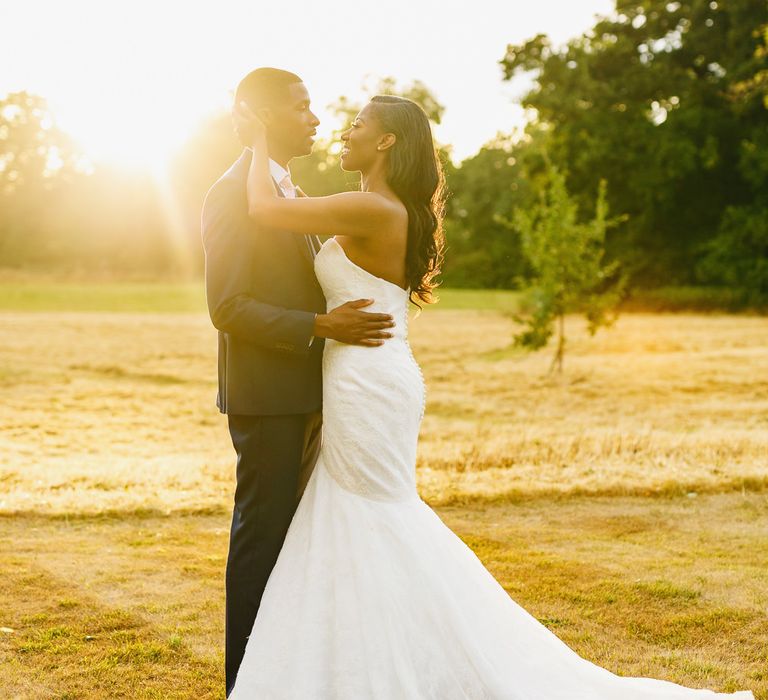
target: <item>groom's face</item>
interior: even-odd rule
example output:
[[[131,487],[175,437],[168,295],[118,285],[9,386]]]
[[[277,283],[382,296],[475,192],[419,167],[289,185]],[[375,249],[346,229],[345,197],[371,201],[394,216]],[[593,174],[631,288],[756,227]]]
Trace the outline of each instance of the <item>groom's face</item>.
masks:
[[[310,97],[304,82],[296,82],[287,86],[285,100],[276,101],[270,107],[271,118],[268,125],[268,137],[271,144],[285,156],[290,158],[303,156],[311,153],[319,120],[310,108]]]

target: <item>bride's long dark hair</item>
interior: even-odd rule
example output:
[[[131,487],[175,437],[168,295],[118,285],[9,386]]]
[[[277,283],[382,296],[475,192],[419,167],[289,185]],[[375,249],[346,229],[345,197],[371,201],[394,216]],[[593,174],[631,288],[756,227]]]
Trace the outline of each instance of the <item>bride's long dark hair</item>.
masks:
[[[443,260],[445,243],[443,229],[445,190],[444,174],[434,145],[429,119],[421,107],[409,99],[387,95],[377,95],[372,98],[375,116],[384,130],[396,135],[396,142],[388,151],[387,182],[408,211],[408,232],[406,262],[406,275],[410,290],[410,301],[420,307],[415,297],[426,303],[435,303],[433,290],[438,284],[434,278],[440,273]]]

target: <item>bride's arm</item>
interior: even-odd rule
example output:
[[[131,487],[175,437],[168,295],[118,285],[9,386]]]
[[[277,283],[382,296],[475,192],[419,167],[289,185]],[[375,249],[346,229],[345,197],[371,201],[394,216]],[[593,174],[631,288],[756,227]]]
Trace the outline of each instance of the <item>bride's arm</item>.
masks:
[[[252,120],[252,158],[247,181],[247,191],[250,217],[270,228],[288,230],[296,233],[333,234],[360,237],[367,237],[391,231],[401,213],[394,204],[378,194],[369,192],[347,192],[328,196],[287,198],[278,197],[269,170],[269,159],[264,125],[254,116]]]

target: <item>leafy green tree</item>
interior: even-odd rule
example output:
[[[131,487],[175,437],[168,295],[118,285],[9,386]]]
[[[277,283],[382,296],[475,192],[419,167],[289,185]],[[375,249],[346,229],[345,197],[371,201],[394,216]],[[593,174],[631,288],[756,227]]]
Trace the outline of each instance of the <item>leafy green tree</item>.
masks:
[[[616,308],[625,289],[627,277],[618,271],[619,262],[603,263],[605,235],[607,229],[624,218],[607,219],[606,182],[600,180],[594,218],[585,222],[578,222],[578,206],[567,190],[564,175],[554,165],[548,169],[548,183],[541,193],[539,202],[529,209],[520,209],[515,212],[514,225],[521,233],[523,251],[534,270],[533,283],[527,294],[527,314],[515,314],[514,318],[527,327],[513,338],[515,346],[536,349],[545,346],[557,327],[557,345],[550,371],[556,366],[561,373],[566,343],[564,318],[567,313],[583,313],[587,320],[589,333],[593,335],[599,327],[612,325],[617,316]]]
[[[617,0],[615,13],[598,21],[591,31],[558,48],[543,34],[519,45],[510,45],[501,62],[507,79],[522,72],[533,72],[535,84],[522,103],[536,112],[538,123],[552,133],[548,146],[554,162],[568,171],[568,188],[586,211],[592,204],[592,195],[601,177],[611,182],[610,209],[629,213],[628,221],[611,232],[606,244],[608,258],[622,260],[633,281],[647,286],[675,284],[730,283],[725,264],[702,267],[698,264],[712,252],[707,242],[734,229],[733,208],[753,207],[760,197],[759,182],[750,172],[754,166],[753,149],[763,150],[768,117],[760,90],[744,91],[741,100],[734,99],[733,87],[762,74],[767,62],[759,31],[768,21],[768,3],[751,0]],[[744,257],[753,256],[757,249],[751,244],[742,247]]]
[[[768,58],[768,23],[754,32],[762,38],[762,42],[755,51],[755,59],[763,64],[764,67],[760,68],[754,75],[740,82],[736,83],[732,86],[731,93],[734,98],[739,101],[748,100],[755,95],[761,95],[766,109],[768,109],[768,66],[765,65]]]
[[[701,279],[722,284],[739,291],[739,302],[759,308],[768,302],[768,128],[754,129],[745,135],[740,143],[738,169],[747,184],[742,202],[727,206],[720,221],[717,234],[701,246],[703,257],[695,267]],[[761,69],[751,77],[734,85],[730,93],[737,108],[741,107],[747,111],[754,109],[755,99],[762,97],[764,107],[768,111],[768,67]],[[764,64],[768,54],[768,24],[754,33],[762,37],[762,42],[755,51],[755,58]]]
[[[375,95],[394,95],[407,98],[419,104],[433,124],[440,124],[446,108],[437,99],[428,87],[422,81],[417,80],[405,85],[399,85],[394,77],[389,76],[375,79],[369,76],[363,83],[361,87],[368,100]],[[332,111],[341,120],[344,130],[364,105],[345,96],[341,96],[332,106]]]
[[[523,132],[514,132],[508,135],[498,134],[497,138],[484,145],[477,154],[464,160],[457,166],[449,166],[447,173],[450,195],[447,203],[445,224],[447,245],[447,254],[444,269],[445,283],[450,286],[474,288],[517,288],[524,286],[531,273],[530,265],[522,253],[519,231],[506,225],[504,219],[510,211],[531,206],[535,201],[538,181],[544,171],[543,149],[547,134],[540,132],[534,124]]]
[[[696,266],[701,278],[716,281],[738,291],[737,299],[739,304],[761,308],[768,302],[768,196],[762,195],[751,205],[727,207],[717,235],[701,247],[706,256]]]

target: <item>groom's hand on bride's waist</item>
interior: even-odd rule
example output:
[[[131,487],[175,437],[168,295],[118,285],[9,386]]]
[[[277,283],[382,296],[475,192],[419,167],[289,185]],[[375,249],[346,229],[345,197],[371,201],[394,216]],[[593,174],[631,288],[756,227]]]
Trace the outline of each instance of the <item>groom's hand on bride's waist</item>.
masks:
[[[359,309],[373,303],[373,299],[360,299],[347,302],[325,314],[317,314],[314,323],[314,336],[329,338],[343,343],[367,346],[377,346],[383,344],[387,338],[392,338],[392,333],[388,330],[395,325],[393,317],[387,314],[366,312]]]

